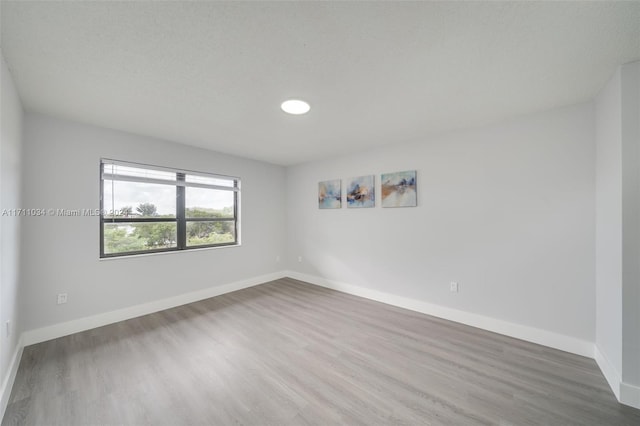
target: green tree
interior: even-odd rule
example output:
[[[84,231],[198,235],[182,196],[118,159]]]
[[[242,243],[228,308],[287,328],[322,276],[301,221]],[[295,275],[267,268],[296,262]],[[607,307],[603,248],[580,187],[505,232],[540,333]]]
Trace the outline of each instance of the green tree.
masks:
[[[145,216],[157,216],[157,209],[155,205],[151,203],[141,203],[136,209],[136,210],[140,215]]]
[[[193,222],[187,222],[187,241],[189,246],[234,242],[234,225],[232,221],[201,221]],[[197,207],[185,209],[187,218],[233,218],[233,213],[232,207],[226,207],[221,210]]]
[[[176,242],[176,228],[175,223],[139,223],[134,225],[135,229],[134,234],[142,240],[143,240],[147,248],[166,248],[175,246]]]
[[[104,249],[105,253],[117,253],[133,251],[144,250],[146,247],[145,241],[139,238],[137,235],[128,233],[126,228],[118,226],[104,226]]]
[[[203,238],[197,237],[188,237],[188,246],[192,246],[205,245],[225,243],[230,243],[234,242],[234,238],[231,233],[223,234],[219,234],[213,233]]]
[[[133,210],[132,206],[125,206],[120,209],[120,214],[125,217],[129,217],[132,214]]]

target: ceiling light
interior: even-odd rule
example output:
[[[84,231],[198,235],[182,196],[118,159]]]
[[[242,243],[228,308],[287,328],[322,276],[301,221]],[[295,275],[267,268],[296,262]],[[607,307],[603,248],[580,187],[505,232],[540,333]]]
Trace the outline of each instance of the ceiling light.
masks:
[[[286,101],[281,104],[281,108],[284,112],[295,115],[299,115],[307,113],[310,109],[310,105],[307,102],[300,100],[291,99]]]

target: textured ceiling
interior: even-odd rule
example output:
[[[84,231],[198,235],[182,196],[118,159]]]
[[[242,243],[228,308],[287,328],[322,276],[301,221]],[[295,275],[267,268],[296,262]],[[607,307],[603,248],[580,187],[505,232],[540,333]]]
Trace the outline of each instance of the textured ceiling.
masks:
[[[202,2],[1,2],[2,49],[26,109],[284,165],[293,164],[365,149],[370,146],[424,139],[427,135],[500,121],[509,117],[588,100],[598,92],[619,64],[640,59],[640,2],[426,2],[420,3],[270,2],[244,3]],[[290,97],[306,99],[313,107],[306,116],[288,116],[279,109],[280,102]]]

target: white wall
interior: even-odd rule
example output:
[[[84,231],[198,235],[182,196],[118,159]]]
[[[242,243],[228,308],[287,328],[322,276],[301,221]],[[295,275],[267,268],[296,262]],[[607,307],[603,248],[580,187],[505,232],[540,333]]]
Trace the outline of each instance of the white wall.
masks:
[[[18,349],[18,338],[21,331],[18,308],[19,304],[19,283],[20,279],[19,268],[20,238],[21,221],[19,217],[7,215],[0,215],[0,369],[0,381],[2,387],[0,393],[0,414],[2,414],[10,392],[12,361]],[[21,185],[23,112],[21,103],[5,60],[0,52],[1,65],[0,72],[1,84],[0,88],[1,98],[0,147],[0,213],[5,209],[16,209],[21,207]],[[7,337],[5,326],[6,321],[11,321],[11,335]]]
[[[621,93],[622,193],[622,335],[622,379],[621,400],[640,408],[640,60],[633,63],[623,65],[620,69]]]
[[[597,206],[596,225],[596,296],[596,358],[612,389],[621,402],[640,408],[640,80],[640,61],[620,66],[596,99],[596,135],[597,153],[596,174],[597,178],[596,193]]]
[[[621,377],[622,365],[622,232],[622,195],[621,132],[620,123],[621,107],[620,74],[619,69],[600,93],[596,101],[596,139],[597,143],[596,182],[596,344],[601,354],[606,360],[608,365],[605,372],[606,377]],[[618,396],[620,390],[615,390]]]
[[[595,202],[594,193],[595,171],[594,110],[592,102],[532,115],[500,125],[460,132],[415,143],[389,146],[344,157],[287,168],[288,268],[296,272],[477,314],[566,336],[585,342],[593,342],[595,325]],[[320,180],[343,178],[343,199],[346,178],[368,174],[376,175],[377,196],[376,207],[371,209],[347,209],[319,211],[317,204],[317,185]],[[418,183],[418,208],[381,208],[379,198],[380,173],[417,169]],[[459,281],[460,293],[452,294],[449,290],[449,281]]]
[[[283,189],[285,173],[282,167],[199,149],[179,144],[71,122],[29,112],[25,118],[25,205],[34,208],[99,209],[99,161],[101,157],[236,176],[242,179],[241,209],[242,246],[103,260],[99,260],[99,219],[95,217],[27,217],[24,221],[24,300],[24,327],[29,330],[150,302],[271,273],[283,269],[274,259],[284,253],[285,230]],[[56,293],[68,292],[68,304],[56,305]]]

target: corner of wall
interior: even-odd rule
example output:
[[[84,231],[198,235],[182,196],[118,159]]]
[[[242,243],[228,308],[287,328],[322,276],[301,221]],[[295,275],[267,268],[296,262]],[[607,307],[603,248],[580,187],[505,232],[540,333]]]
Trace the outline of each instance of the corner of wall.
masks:
[[[2,382],[0,389],[0,421],[3,419],[9,400],[20,362],[24,348],[22,336],[19,339],[11,360],[7,373]]]
[[[596,343],[594,351],[594,358],[597,364],[604,376],[615,396],[620,402],[620,390],[621,378],[619,373],[615,367],[608,359],[599,346]]]
[[[0,225],[2,229],[2,238],[0,242],[0,307],[0,321],[2,328],[0,359],[0,421],[8,402],[21,357],[23,345],[20,338],[21,328],[21,266],[21,217],[3,215]],[[0,70],[2,106],[0,129],[1,133],[0,140],[0,209],[17,209],[22,207],[22,191],[24,123],[24,112],[20,98],[9,68],[0,49]],[[3,329],[9,324],[7,332]]]
[[[620,374],[611,362],[607,358],[598,346],[599,345],[595,345],[595,360],[597,364],[614,394],[617,400],[621,403],[635,408],[640,409],[640,386],[638,386],[622,381]]]

